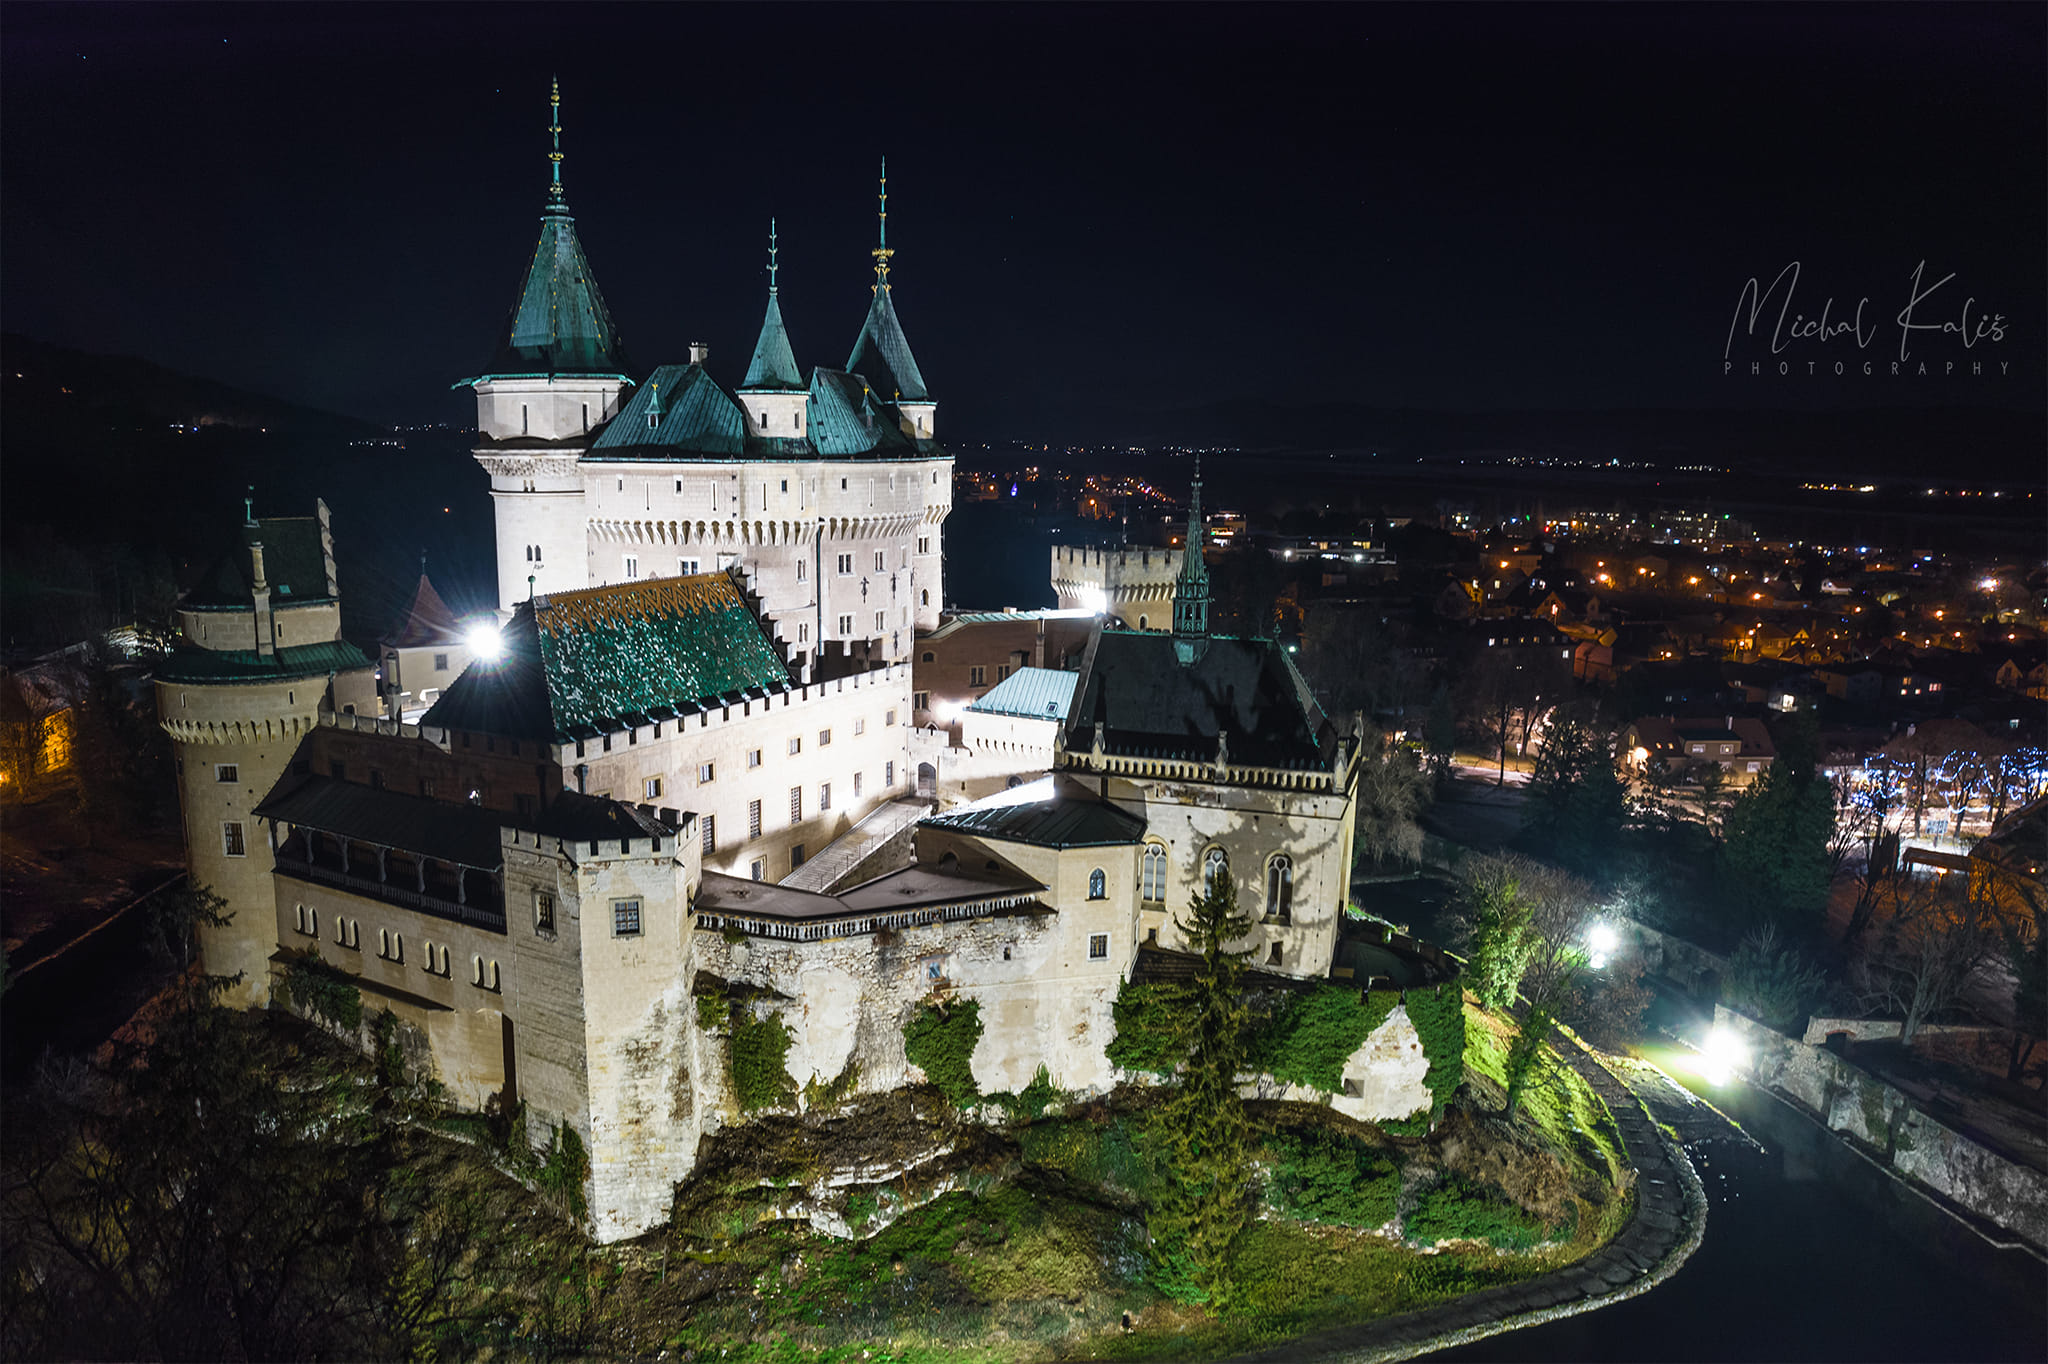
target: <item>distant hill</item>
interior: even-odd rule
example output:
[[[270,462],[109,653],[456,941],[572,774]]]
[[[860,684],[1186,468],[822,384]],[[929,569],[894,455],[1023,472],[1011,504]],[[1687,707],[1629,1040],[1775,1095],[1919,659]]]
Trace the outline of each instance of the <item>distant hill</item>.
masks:
[[[1937,471],[1947,477],[2038,480],[2048,440],[2048,418],[2042,413],[1988,407],[1872,408],[1825,412],[1777,410],[1699,410],[1545,411],[1456,413],[1332,403],[1296,406],[1256,401],[1229,401],[1169,412],[1125,415],[1098,439],[1147,445],[1231,446],[1249,450],[1326,450],[1376,452],[1382,460],[1428,460],[1477,455],[1512,455],[1585,460],[1645,460],[1830,476],[1895,476]]]
[[[211,380],[187,375],[135,357],[101,355],[63,348],[12,332],[0,334],[0,386],[9,438],[98,436],[109,431],[134,432],[169,430],[174,427],[221,427],[296,435],[315,434],[361,440],[381,434],[378,425],[356,418],[306,407]]]

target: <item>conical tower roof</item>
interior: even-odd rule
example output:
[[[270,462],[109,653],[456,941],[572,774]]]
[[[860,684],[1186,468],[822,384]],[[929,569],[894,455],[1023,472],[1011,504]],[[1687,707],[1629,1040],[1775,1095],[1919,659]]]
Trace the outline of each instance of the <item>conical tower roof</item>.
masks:
[[[422,570],[412,602],[402,623],[384,643],[390,647],[405,648],[458,643],[464,632],[454,614],[432,586],[426,574]]]
[[[771,219],[770,250],[770,289],[763,325],[745,378],[739,392],[805,391],[808,387],[795,361],[779,306],[777,279],[777,250],[774,223]]]
[[[589,374],[630,377],[612,317],[593,276],[563,195],[559,141],[559,85],[551,98],[552,124],[551,183],[536,251],[486,377]]]
[[[888,277],[893,250],[886,246],[886,163],[884,159],[881,179],[879,245],[871,253],[875,258],[876,281],[871,307],[844,370],[864,378],[886,402],[930,402],[930,397],[894,309]]]

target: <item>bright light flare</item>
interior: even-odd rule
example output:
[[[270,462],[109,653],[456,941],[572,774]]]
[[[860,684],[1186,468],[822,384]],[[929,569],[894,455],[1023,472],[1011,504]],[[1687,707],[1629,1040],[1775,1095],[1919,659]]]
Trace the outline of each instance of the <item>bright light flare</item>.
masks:
[[[1602,922],[1593,925],[1587,935],[1587,944],[1590,951],[1590,964],[1593,969],[1602,969],[1620,948],[1621,938],[1612,925]]]
[[[933,714],[936,721],[940,726],[949,727],[959,720],[965,709],[960,703],[949,701],[940,701],[933,707]]]
[[[465,642],[474,659],[487,663],[495,663],[503,656],[503,640],[498,625],[486,622],[472,627],[465,636]]]
[[[1724,1028],[1715,1028],[1708,1035],[1701,1050],[1698,1068],[1701,1075],[1710,1083],[1718,1085],[1729,1082],[1737,1069],[1745,1065],[1749,1059],[1748,1048],[1736,1034]]]

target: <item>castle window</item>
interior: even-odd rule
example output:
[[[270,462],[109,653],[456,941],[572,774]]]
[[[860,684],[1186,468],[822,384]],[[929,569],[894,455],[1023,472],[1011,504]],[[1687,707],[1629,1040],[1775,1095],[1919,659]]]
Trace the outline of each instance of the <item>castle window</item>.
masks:
[[[223,852],[225,856],[238,858],[246,856],[246,843],[243,823],[239,821],[227,821],[222,823],[222,838]]]
[[[884,551],[878,550],[874,552],[874,568],[877,573],[885,571],[885,556]]]
[[[1088,952],[1089,960],[1106,960],[1109,953],[1109,934],[1090,934]]]
[[[913,694],[913,711],[930,710],[929,692],[921,691]]]
[[[920,604],[923,606],[929,606],[930,602],[930,591],[927,589],[921,591],[921,600]]]
[[[998,682],[1007,679],[1011,671],[1010,665],[998,665],[997,672],[997,678]]]
[[[854,722],[854,733],[856,737],[864,735],[865,731],[865,722],[864,718],[856,718]]]
[[[637,555],[625,555],[623,559],[623,575],[628,580],[637,580],[639,576],[639,564]]]
[[[1217,880],[1228,875],[1228,855],[1222,847],[1210,847],[1205,854],[1203,862],[1203,890],[1205,895],[1215,894]]]
[[[797,627],[797,640],[800,644],[809,642],[809,623],[799,623]]]
[[[970,686],[985,686],[985,667],[980,665],[970,667]]]
[[[528,409],[527,405],[521,404],[522,424],[522,435],[529,434],[530,430]]]
[[[892,761],[885,763],[885,767],[884,782],[885,788],[893,788],[895,783],[894,774],[895,763]]]
[[[877,633],[881,632],[886,627],[885,622],[885,613],[878,610],[875,614],[875,629]]]
[[[1103,869],[1098,868],[1091,871],[1088,882],[1088,899],[1093,900],[1101,900],[1106,898],[1106,875]]]
[[[854,617],[850,614],[843,614],[838,617],[838,632],[843,637],[850,637],[854,631]]]
[[[239,780],[237,764],[216,764],[216,781],[222,783],[237,783]]]
[[[832,741],[832,731],[829,729],[825,729],[818,732],[818,744],[820,747],[829,746]]]
[[[795,562],[795,577],[798,582],[802,582],[807,580],[807,564],[800,559]]]
[[[918,537],[916,543],[917,547],[916,552],[920,554],[928,554],[930,542],[929,537]]]
[[[801,740],[800,736],[793,736],[787,740],[787,751],[790,756],[797,756],[801,751]]]
[[[848,489],[848,480],[842,476],[841,483],[841,490],[844,491]]]
[[[707,856],[713,853],[716,845],[715,826],[715,816],[706,813],[702,818],[701,829],[701,852]]]
[[[1268,961],[1269,965],[1278,966],[1282,965],[1282,947],[1278,942],[1271,945]]]
[[[759,768],[762,764],[762,750],[757,748],[748,751],[746,764],[749,769]]]
[[[1149,843],[1144,849],[1141,867],[1141,900],[1150,903],[1164,903],[1168,852],[1164,846],[1156,843]]]
[[[893,708],[885,710],[884,721],[885,727],[892,727],[896,725],[897,721],[897,711]]]
[[[648,800],[659,799],[662,795],[662,778],[659,776],[647,777],[643,783],[644,798]]]
[[[765,861],[761,859],[754,859],[750,865],[750,878],[756,882],[765,881]]]
[[[535,928],[538,935],[551,938],[556,934],[555,898],[553,894],[548,892],[536,892],[534,897],[535,919]]]
[[[612,901],[614,937],[638,936],[641,932],[641,901],[637,899]]]
[[[761,837],[762,823],[761,802],[757,799],[748,802],[748,835],[750,839]]]
[[[582,429],[585,434],[589,432],[588,403],[582,404]]]
[[[307,921],[305,931],[308,936],[318,938],[320,931],[317,908],[308,907],[307,912]]]
[[[843,576],[851,575],[853,571],[853,557],[851,553],[842,553],[837,556],[837,572]]]
[[[801,867],[805,859],[805,850],[803,844],[797,844],[792,846],[791,855],[791,867],[792,871]]]
[[[697,773],[697,781],[700,785],[710,783],[715,780],[715,764],[710,762],[698,764]]]
[[[678,558],[678,576],[693,576],[700,572],[700,560],[692,558],[686,559]]]
[[[1148,628],[1148,618],[1141,614],[1139,618],[1138,625],[1141,630]]]
[[[819,803],[818,808],[821,813],[829,811],[831,807],[831,784],[827,782],[820,785]]]
[[[1267,871],[1266,917],[1284,924],[1291,921],[1292,877],[1291,857],[1279,854],[1269,861]]]
[[[802,787],[789,788],[789,813],[791,824],[802,822]]]
[[[404,958],[402,934],[387,930],[379,929],[379,956],[386,960],[402,964]]]
[[[296,931],[302,934],[307,933],[308,907],[302,903],[295,905],[295,921]]]
[[[788,492],[788,482],[787,478],[780,480],[780,491],[785,494]],[[766,417],[764,413],[763,418],[763,425],[766,426]]]
[[[860,799],[862,791],[863,774],[859,772],[854,772],[852,780],[853,796],[856,801]]]

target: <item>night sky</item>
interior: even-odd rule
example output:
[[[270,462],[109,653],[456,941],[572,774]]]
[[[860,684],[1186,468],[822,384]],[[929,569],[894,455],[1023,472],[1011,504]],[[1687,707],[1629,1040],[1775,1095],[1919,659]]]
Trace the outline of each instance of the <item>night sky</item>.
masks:
[[[9,329],[82,349],[119,353],[377,421],[468,421],[474,408],[447,387],[488,359],[531,252],[544,195],[548,78],[561,77],[567,199],[628,351],[642,371],[709,340],[716,375],[737,380],[760,323],[768,217],[781,220],[783,305],[800,364],[843,365],[868,301],[877,159],[889,156],[895,300],[951,435],[1081,441],[1104,417],[1243,398],[1454,409],[1972,404],[2040,408],[2043,396],[2046,10],[2042,7],[1095,7],[59,6],[12,3],[4,16],[1,315]],[[1742,284],[1766,286],[1793,260],[1802,268],[1792,312],[1842,319],[1865,296],[1864,333],[1769,350],[1775,306],[1721,367]],[[2003,319],[2004,341],[1920,332],[1909,353],[1931,376],[1889,376],[1915,266],[1926,262],[1917,322]]]

